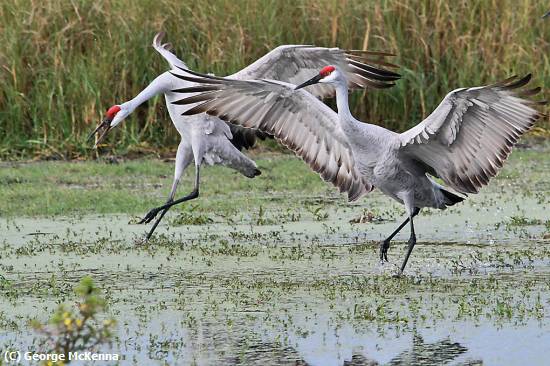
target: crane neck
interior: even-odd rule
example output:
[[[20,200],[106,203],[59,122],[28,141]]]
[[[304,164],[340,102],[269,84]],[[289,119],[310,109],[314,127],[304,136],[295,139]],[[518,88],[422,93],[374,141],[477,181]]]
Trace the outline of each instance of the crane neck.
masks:
[[[349,140],[351,146],[360,146],[364,150],[366,145],[371,149],[381,148],[381,137],[383,137],[382,142],[385,143],[391,139],[393,139],[396,134],[387,130],[382,127],[360,121],[354,118],[349,109],[347,82],[344,82],[336,84],[336,95],[339,121],[342,129]]]
[[[348,123],[351,121],[355,121],[350,111],[349,107],[348,90],[347,83],[344,79],[344,81],[340,82],[335,85],[336,93],[336,99],[338,114],[340,119],[342,123]]]
[[[121,107],[127,109],[130,113],[134,111],[137,107],[146,101],[159,94],[164,93],[170,90],[171,86],[169,82],[169,76],[165,75],[166,73],[159,76],[154,80],[134,98],[122,104]]]
[[[376,146],[376,136],[378,127],[365,123],[361,122],[354,118],[350,111],[348,96],[349,96],[348,91],[347,81],[344,80],[336,85],[336,94],[339,122],[343,131],[348,138],[351,145],[357,145],[364,146],[366,143],[373,146]]]

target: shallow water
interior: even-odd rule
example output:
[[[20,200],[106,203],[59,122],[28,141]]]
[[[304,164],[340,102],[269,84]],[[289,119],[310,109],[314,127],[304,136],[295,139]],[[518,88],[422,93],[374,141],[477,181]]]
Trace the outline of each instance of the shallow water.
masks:
[[[427,210],[415,220],[418,241],[403,279],[393,277],[404,253],[409,228],[405,228],[390,248],[389,263],[379,264],[377,242],[393,230],[402,219],[402,208],[376,192],[355,204],[321,197],[301,197],[294,216],[286,214],[287,208],[271,208],[265,212],[265,225],[258,225],[253,212],[243,212],[230,219],[212,215],[213,224],[169,226],[169,219],[158,229],[159,236],[146,245],[141,241],[148,227],[128,223],[135,219],[124,215],[0,219],[2,254],[0,261],[1,274],[16,290],[2,292],[0,348],[34,349],[37,339],[26,323],[33,317],[45,321],[59,302],[74,302],[71,290],[83,275],[90,274],[109,295],[109,313],[118,320],[117,338],[111,348],[126,357],[120,364],[339,365],[545,365],[550,336],[550,262],[548,173],[540,174],[528,191],[510,187],[511,180],[497,180],[489,189],[446,211]],[[350,224],[364,212],[371,212],[370,223]],[[317,205],[318,211],[299,209],[304,200]]]

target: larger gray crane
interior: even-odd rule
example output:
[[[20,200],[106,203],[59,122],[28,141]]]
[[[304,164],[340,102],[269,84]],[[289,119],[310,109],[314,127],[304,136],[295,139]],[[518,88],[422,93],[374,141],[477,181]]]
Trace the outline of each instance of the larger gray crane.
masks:
[[[528,90],[517,90],[529,83],[530,75],[520,79],[514,77],[489,86],[456,89],[448,94],[437,108],[424,120],[406,132],[399,134],[379,126],[358,121],[351,115],[348,103],[348,78],[338,65],[325,66],[315,77],[297,86],[273,80],[232,80],[204,75],[185,70],[184,74],[175,74],[178,78],[203,85],[177,90],[183,93],[200,93],[174,102],[178,105],[195,105],[183,114],[190,115],[205,112],[241,126],[265,131],[291,149],[325,180],[330,182],[347,194],[350,201],[357,199],[376,188],[405,206],[407,218],[380,246],[380,260],[386,261],[391,239],[410,221],[410,234],[407,251],[399,271],[401,276],[416,242],[413,218],[425,207],[444,209],[465,199],[461,196],[450,191],[434,181],[429,175],[440,178],[453,189],[462,194],[475,193],[495,176],[520,136],[531,128],[541,114],[532,105],[538,103],[525,98],[539,92],[540,88]],[[319,83],[334,86],[336,91],[337,113],[301,88]]]
[[[103,140],[110,130],[118,125],[142,103],[159,94],[164,94],[169,114],[181,137],[176,156],[174,179],[168,199],[166,203],[149,211],[139,223],[149,223],[161,212],[145,239],[149,239],[168,210],[174,205],[197,198],[199,194],[199,178],[200,168],[203,163],[225,165],[251,178],[261,174],[255,163],[240,151],[241,147],[248,148],[253,146],[257,136],[264,137],[264,133],[227,124],[218,118],[204,114],[193,116],[181,116],[190,107],[172,104],[179,96],[177,89],[185,88],[189,92],[196,83],[175,78],[167,71],[159,76],[132,100],[109,108],[103,121],[89,137],[94,137],[96,132],[103,130],[96,142],[96,146]],[[292,82],[303,79],[306,74],[328,63],[338,64],[349,81],[349,87],[354,89],[391,87],[400,76],[383,66],[395,66],[384,61],[386,53],[359,51],[344,51],[340,49],[295,45],[279,46],[247,67],[228,77],[234,79],[245,79],[266,78]],[[162,44],[163,32],[154,37],[153,46],[169,63],[171,70],[187,69],[186,65],[170,51],[170,44]],[[184,171],[194,161],[195,167],[195,179],[194,188],[191,193],[181,198],[174,200],[177,187]],[[334,88],[326,85],[317,85],[308,90],[319,98],[334,96]]]

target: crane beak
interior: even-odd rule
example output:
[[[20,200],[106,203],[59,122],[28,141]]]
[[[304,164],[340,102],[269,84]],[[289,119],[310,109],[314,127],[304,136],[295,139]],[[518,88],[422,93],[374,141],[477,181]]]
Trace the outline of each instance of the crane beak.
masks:
[[[294,90],[297,90],[305,87],[311,85],[318,83],[323,77],[323,76],[319,74],[314,77],[303,83],[297,86],[296,86]]]
[[[90,141],[95,135],[98,132],[102,129],[105,129],[98,139],[96,141],[94,145],[95,148],[97,148],[98,144],[103,140],[111,129],[110,122],[111,124],[112,119],[106,118],[96,127],[96,128],[88,137],[87,141]]]

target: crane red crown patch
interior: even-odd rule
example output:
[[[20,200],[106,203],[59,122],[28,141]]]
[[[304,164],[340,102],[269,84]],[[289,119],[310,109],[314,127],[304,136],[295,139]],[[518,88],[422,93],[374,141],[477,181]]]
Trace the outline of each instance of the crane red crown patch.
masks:
[[[319,74],[324,77],[328,76],[331,73],[335,70],[335,67],[333,66],[325,66],[324,68],[320,70]]]
[[[107,110],[106,115],[109,118],[114,118],[114,116],[122,109],[117,105],[111,107]]]

